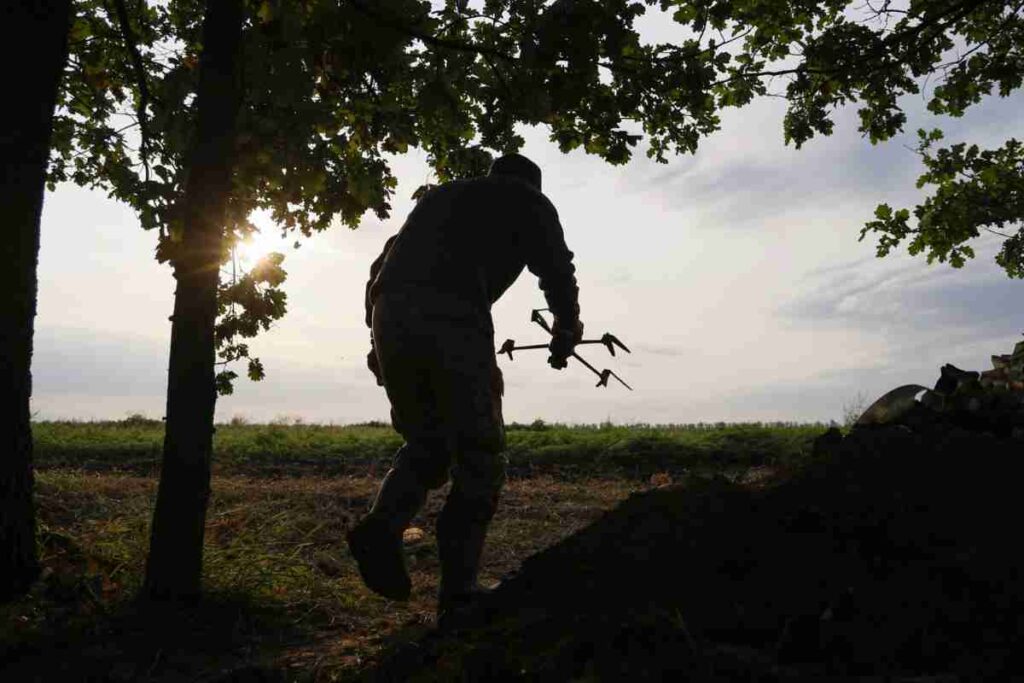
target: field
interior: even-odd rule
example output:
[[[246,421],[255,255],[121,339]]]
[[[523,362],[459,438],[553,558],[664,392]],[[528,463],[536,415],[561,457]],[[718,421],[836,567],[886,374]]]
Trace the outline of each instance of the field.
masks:
[[[344,530],[367,506],[400,438],[386,425],[335,426],[219,424],[216,434],[213,492],[208,518],[204,579],[208,597],[200,608],[152,619],[136,615],[130,600],[141,582],[162,437],[162,423],[134,417],[117,423],[36,423],[37,510],[44,575],[29,597],[0,610],[0,678],[7,680],[334,680],[354,679],[388,645],[417,636],[432,626],[438,568],[432,528],[444,495],[437,491],[414,523],[425,534],[407,547],[414,584],[414,599],[404,606],[375,597],[363,587],[343,544]],[[509,427],[510,478],[485,551],[483,580],[493,583],[517,568],[523,559],[581,528],[637,490],[712,472],[739,479],[797,467],[809,454],[811,441],[825,429],[823,425],[560,426],[537,423]]]

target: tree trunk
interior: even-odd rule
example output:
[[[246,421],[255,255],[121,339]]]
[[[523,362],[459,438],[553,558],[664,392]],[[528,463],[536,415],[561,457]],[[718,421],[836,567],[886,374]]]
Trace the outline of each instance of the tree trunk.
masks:
[[[0,421],[0,602],[24,593],[38,573],[33,502],[32,439],[30,420],[31,375],[30,370],[37,295],[37,268],[40,222],[55,103],[66,59],[71,0],[27,0],[8,4],[0,15],[3,64],[8,66],[7,98],[4,108],[8,117],[6,127],[0,134],[0,218],[4,227],[0,237],[0,389],[8,399]],[[25,46],[31,46],[31,62],[25,63]]]
[[[172,321],[165,434],[161,475],[151,531],[151,540],[142,595],[143,599],[185,601],[199,598],[205,519],[209,493],[214,411],[216,399],[214,326],[217,314],[217,292],[227,203],[230,195],[236,120],[240,104],[238,73],[243,17],[242,0],[206,0],[196,100],[197,125],[181,207],[184,223],[183,242],[173,267],[177,283]]]

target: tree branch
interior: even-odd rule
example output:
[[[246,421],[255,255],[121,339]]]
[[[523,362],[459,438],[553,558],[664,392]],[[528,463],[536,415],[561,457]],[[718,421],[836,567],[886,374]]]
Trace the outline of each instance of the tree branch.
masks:
[[[801,64],[794,68],[771,71],[749,72],[736,73],[726,78],[717,81],[712,85],[722,85],[745,78],[757,78],[807,73],[827,75],[851,68],[869,61],[899,43],[916,39],[921,33],[948,18],[950,21],[940,27],[944,29],[950,24],[963,18],[991,0],[969,0],[966,2],[954,3],[937,14],[922,21],[906,31],[891,34],[882,40],[878,46],[842,67],[836,66],[831,68],[813,69]]]
[[[959,65],[969,56],[984,47],[990,47],[992,40],[1009,26],[1011,22],[1018,14],[1024,6],[1024,1],[1017,4],[1005,17],[998,28],[991,33],[986,39],[982,41],[966,52],[958,56],[955,60],[939,65],[938,68],[945,71],[952,67]]]
[[[148,121],[146,111],[150,97],[143,60],[131,27],[127,9],[123,0],[113,0],[120,29],[135,75],[139,92],[139,96],[137,109],[141,140],[140,153],[144,167],[145,180],[148,184],[150,178],[150,172],[148,159],[149,143]]]
[[[362,0],[349,0],[350,4],[359,12],[377,21],[381,24],[417,39],[433,47],[466,52],[470,52],[481,55],[487,55],[511,62],[515,61],[514,57],[492,48],[439,37],[406,23],[400,19],[372,8]]]
[[[494,74],[502,89],[510,100],[513,98],[512,92],[507,82],[500,71],[488,55],[482,55],[482,57]]]
[[[661,49],[669,47],[675,51],[671,54],[665,55],[652,54],[652,61],[672,66],[681,59],[693,58],[717,53],[723,48],[747,36],[755,29],[751,27],[733,35],[712,47],[692,51],[685,51],[673,45],[667,46],[663,44],[654,47]],[[649,61],[639,57],[621,55],[619,58],[625,61],[638,62],[645,62]]]

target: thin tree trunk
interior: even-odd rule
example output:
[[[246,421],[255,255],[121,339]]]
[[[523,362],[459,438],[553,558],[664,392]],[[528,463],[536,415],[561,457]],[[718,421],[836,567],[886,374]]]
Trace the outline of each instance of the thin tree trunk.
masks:
[[[230,195],[236,120],[240,102],[238,74],[243,17],[242,0],[206,0],[196,102],[197,129],[181,206],[185,220],[182,249],[175,263],[176,292],[172,322],[165,434],[161,475],[152,523],[150,549],[142,595],[145,599],[185,601],[199,598],[205,519],[209,494],[213,425],[216,396],[214,327],[217,313],[217,289],[227,203]]]
[[[30,368],[37,297],[37,266],[41,215],[54,111],[60,80],[66,62],[71,0],[25,0],[8,4],[0,11],[2,62],[9,80],[4,108],[8,117],[5,130],[0,131],[0,215],[3,227],[0,238],[0,392],[7,397],[0,421],[0,602],[23,593],[38,573],[33,502],[32,439],[30,420],[31,373]],[[25,46],[30,46],[30,62],[26,63]]]

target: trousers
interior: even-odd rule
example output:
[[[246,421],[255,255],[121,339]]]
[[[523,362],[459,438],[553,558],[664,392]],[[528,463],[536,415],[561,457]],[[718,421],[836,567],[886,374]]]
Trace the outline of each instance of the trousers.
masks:
[[[506,478],[505,433],[502,411],[503,379],[496,362],[493,328],[489,312],[463,302],[456,296],[422,290],[379,293],[374,302],[372,320],[373,339],[385,389],[390,402],[392,424],[406,442],[394,456],[393,469],[411,472],[426,490],[442,487],[450,478],[462,498],[484,504],[495,500]]]

